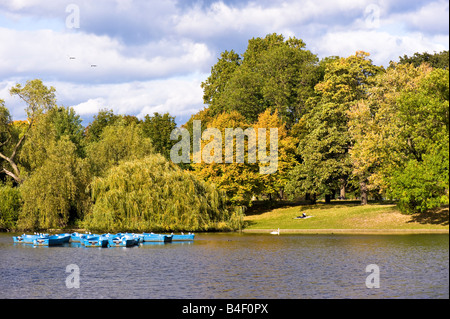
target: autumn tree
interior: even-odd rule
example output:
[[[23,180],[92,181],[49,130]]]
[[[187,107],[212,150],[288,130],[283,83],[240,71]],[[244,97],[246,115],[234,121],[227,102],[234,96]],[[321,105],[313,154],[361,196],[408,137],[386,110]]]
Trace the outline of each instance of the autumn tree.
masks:
[[[219,190],[223,191],[230,203],[240,205],[248,204],[260,186],[258,182],[258,167],[255,162],[249,164],[248,157],[248,137],[244,140],[239,141],[239,143],[244,143],[244,161],[237,161],[236,153],[236,149],[237,138],[234,136],[229,139],[225,136],[225,129],[236,129],[244,131],[252,126],[246,120],[244,116],[238,112],[233,111],[229,113],[222,113],[207,123],[204,132],[208,129],[218,130],[217,136],[212,135],[207,139],[202,141],[201,149],[203,154],[201,163],[195,163],[191,165],[195,174],[203,179],[216,185]],[[225,164],[226,144],[233,146],[231,151],[232,157],[230,162]],[[214,139],[223,141],[213,149],[204,147],[214,143]],[[219,160],[206,163],[203,159],[207,156],[213,158],[219,155]]]
[[[424,211],[448,203],[448,115],[449,109],[448,70],[432,69],[427,63],[415,68],[412,64],[398,64],[377,78],[377,85],[372,90],[367,100],[356,103],[350,113],[350,131],[356,141],[350,155],[354,159],[356,174],[367,174],[370,188],[397,199],[402,211],[410,213]]]

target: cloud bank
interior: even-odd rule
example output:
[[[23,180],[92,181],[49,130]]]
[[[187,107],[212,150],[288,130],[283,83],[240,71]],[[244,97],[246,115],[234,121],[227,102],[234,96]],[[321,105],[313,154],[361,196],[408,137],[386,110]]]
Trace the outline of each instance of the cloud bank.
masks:
[[[348,56],[359,50],[369,51],[375,64],[387,66],[390,60],[396,60],[404,54],[411,55],[416,52],[437,52],[448,49],[449,33],[449,1],[403,1],[386,0],[346,1],[342,0],[302,1],[205,1],[77,0],[0,0],[0,98],[5,100],[15,119],[24,118],[23,105],[9,96],[8,89],[16,83],[38,78],[57,89],[59,105],[72,106],[83,117],[88,118],[103,108],[113,109],[116,113],[131,114],[141,117],[154,112],[168,112],[176,117],[180,125],[203,106],[201,84],[206,78],[221,52],[232,49],[243,54],[249,38],[261,37],[274,32],[303,39],[310,50],[321,58],[332,55]]]

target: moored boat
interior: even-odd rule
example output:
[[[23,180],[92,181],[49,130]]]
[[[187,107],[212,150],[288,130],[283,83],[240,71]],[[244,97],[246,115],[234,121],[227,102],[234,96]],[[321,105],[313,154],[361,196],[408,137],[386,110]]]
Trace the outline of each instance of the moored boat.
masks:
[[[46,236],[41,235],[37,237],[33,240],[33,244],[36,246],[54,246],[61,245],[65,243],[68,243],[71,237],[70,234],[58,234],[56,235]]]
[[[71,234],[71,242],[77,243],[81,243],[81,241],[87,237],[87,234],[81,234],[77,232],[75,232]]]
[[[190,233],[186,234],[183,233],[179,234],[172,234],[172,241],[193,241],[195,236],[194,233]]]
[[[146,242],[171,242],[173,237],[172,235],[168,235],[149,233],[143,233],[143,241]]]
[[[13,239],[14,243],[18,243],[33,244],[33,241],[37,238],[41,236],[44,237],[48,237],[48,234],[32,234],[34,235],[28,234],[23,234],[19,236],[14,236]]]
[[[107,237],[102,235],[91,235],[84,238],[82,240],[85,247],[101,247],[105,248],[108,247],[109,242]]]
[[[122,235],[120,236],[112,236],[108,238],[108,243],[110,247],[129,247],[134,246],[136,245],[136,241],[134,237],[130,235]]]

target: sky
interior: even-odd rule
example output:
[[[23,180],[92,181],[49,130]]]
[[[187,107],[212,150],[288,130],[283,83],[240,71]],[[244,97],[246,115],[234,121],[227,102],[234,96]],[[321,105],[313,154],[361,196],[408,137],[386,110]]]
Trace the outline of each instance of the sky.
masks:
[[[10,96],[9,89],[17,83],[25,84],[27,80],[41,79],[45,85],[55,87],[58,105],[73,107],[86,126],[100,109],[112,109],[115,114],[134,115],[141,119],[148,114],[168,112],[175,117],[178,125],[184,124],[192,115],[204,108],[201,84],[209,75],[221,52],[231,50],[241,54],[245,52],[249,39],[273,33],[283,34],[285,38],[294,37],[304,40],[308,50],[322,58],[329,56],[347,57],[359,50],[370,52],[373,63],[387,67],[390,61],[398,61],[400,56],[426,52],[433,53],[449,49],[449,1],[439,0],[264,0],[258,1],[212,0],[0,0],[0,94],[15,121],[26,119],[25,106],[17,97]]]

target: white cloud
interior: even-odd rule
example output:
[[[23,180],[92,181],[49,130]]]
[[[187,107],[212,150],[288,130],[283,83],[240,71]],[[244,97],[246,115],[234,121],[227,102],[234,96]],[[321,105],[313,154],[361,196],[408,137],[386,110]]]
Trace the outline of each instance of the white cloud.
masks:
[[[346,57],[353,54],[359,50],[365,51],[371,54],[370,58],[378,65],[388,66],[389,61],[393,60],[397,61],[399,56],[407,55],[411,55],[416,52],[423,52],[427,51],[431,53],[434,51],[439,52],[446,49],[443,37],[427,38],[423,37],[420,33],[414,33],[407,35],[400,36],[381,31],[369,30],[360,30],[362,31],[332,32],[328,33],[319,40],[323,49],[319,49],[319,54],[323,56],[332,55],[337,55],[342,57]]]
[[[398,24],[402,23],[406,28],[415,32],[422,32],[427,34],[448,34],[449,28],[449,2],[444,0],[437,0],[439,1],[430,2],[421,7],[417,10],[412,12],[402,12],[391,15],[387,20],[386,23]]]
[[[188,40],[151,42],[142,47],[131,50],[117,40],[104,36],[80,33],[63,33],[50,30],[24,31],[18,31],[0,28],[0,39],[9,44],[0,46],[0,75],[4,78],[19,75],[23,76],[38,77],[47,76],[61,80],[84,82],[118,82],[134,80],[145,80],[158,77],[165,77],[182,73],[195,72],[202,69],[205,63],[212,63],[212,54],[204,43],[194,43]],[[143,53],[128,55],[132,51],[139,51]],[[154,55],[145,54],[147,50],[154,53]],[[169,51],[169,55],[164,54]]]
[[[111,108],[117,113],[135,114],[141,117],[154,112],[169,112],[173,115],[187,117],[203,107],[200,83],[205,80],[221,51],[232,49],[239,53],[244,53],[249,38],[275,33],[304,39],[308,49],[322,57],[333,55],[348,56],[359,50],[370,52],[374,63],[386,66],[388,62],[406,54],[411,55],[416,52],[448,50],[448,1],[366,0],[361,1],[333,0],[232,1],[136,0],[48,0],[0,0],[0,67],[0,98],[4,99],[16,119],[24,116],[23,105],[9,95],[9,88],[18,82],[23,83],[30,79],[41,78],[45,84],[56,86],[59,105],[74,106],[80,115],[92,115],[102,108]],[[69,29],[64,25],[67,15],[66,6],[73,3],[80,7],[80,29]]]
[[[116,114],[132,114],[142,118],[147,114],[152,114],[155,112],[163,113],[168,112],[174,116],[185,116],[201,108],[203,102],[202,98],[203,94],[200,84],[207,75],[205,74],[199,74],[189,77],[171,78],[164,80],[145,81],[113,84],[105,84],[93,86],[60,82],[51,84],[57,89],[58,95],[58,103],[67,106],[72,106],[79,115],[89,115],[96,114],[99,110],[104,108],[113,109]]]

